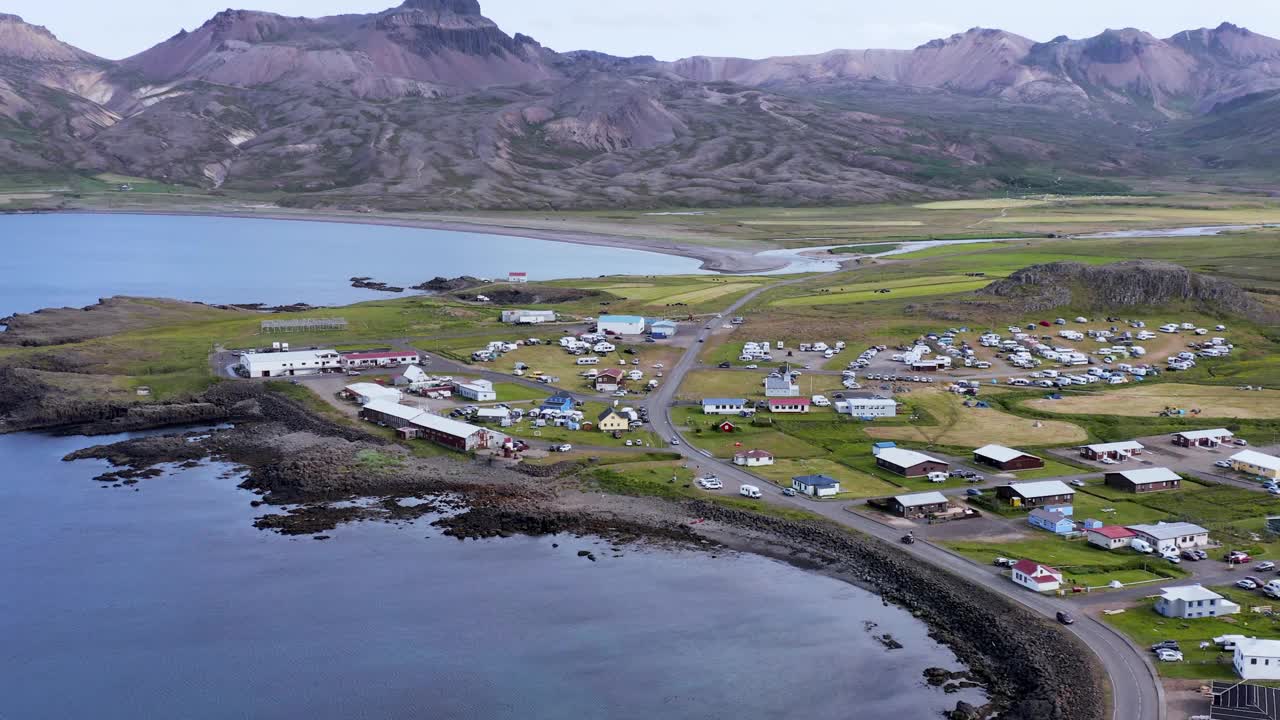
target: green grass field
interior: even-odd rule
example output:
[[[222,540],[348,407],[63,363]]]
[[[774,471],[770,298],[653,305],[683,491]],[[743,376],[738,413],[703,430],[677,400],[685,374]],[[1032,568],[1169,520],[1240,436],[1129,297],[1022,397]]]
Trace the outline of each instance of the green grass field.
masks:
[[[751,471],[768,479],[783,487],[789,486],[792,478],[800,475],[823,474],[838,480],[841,484],[841,491],[834,499],[843,500],[894,495],[902,492],[899,488],[875,477],[829,460],[807,458],[777,459],[774,465],[750,469]]]

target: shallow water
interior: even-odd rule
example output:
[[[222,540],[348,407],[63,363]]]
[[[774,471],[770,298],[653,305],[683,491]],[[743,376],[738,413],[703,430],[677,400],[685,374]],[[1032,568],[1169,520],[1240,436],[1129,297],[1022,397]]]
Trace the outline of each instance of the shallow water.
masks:
[[[102,489],[91,478],[108,467],[100,461],[61,462],[59,458],[77,447],[118,438],[63,438],[26,434],[0,437],[0,454],[9,468],[0,480],[0,717],[21,719],[248,718],[520,718],[524,719],[651,718],[933,718],[960,699],[983,702],[975,691],[948,695],[921,682],[925,666],[958,667],[952,652],[930,640],[922,624],[859,588],[761,557],[628,547],[616,558],[598,539],[562,537],[458,542],[422,522],[396,526],[371,522],[338,528],[328,541],[277,536],[252,528],[251,496],[218,464],[171,472],[136,487]],[[874,633],[892,633],[906,648],[890,652],[874,639],[863,622],[879,623]],[[595,551],[598,563],[577,557],[579,548]]]
[[[607,274],[662,275],[703,273],[699,260],[644,251],[477,233],[323,222],[185,216],[52,214],[0,216],[0,317],[47,307],[81,307],[113,295],[164,297],[215,303],[242,303],[338,305],[398,295],[350,287],[349,278],[363,275],[406,288],[434,278],[465,275],[505,279],[509,271],[525,271],[531,280],[591,277]]]

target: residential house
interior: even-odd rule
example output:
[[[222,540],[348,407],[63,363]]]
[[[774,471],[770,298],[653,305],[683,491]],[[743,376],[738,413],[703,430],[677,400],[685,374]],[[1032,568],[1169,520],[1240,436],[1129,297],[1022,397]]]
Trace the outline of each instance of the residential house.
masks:
[[[1099,461],[1106,459],[1122,461],[1140,453],[1145,449],[1143,445],[1136,441],[1117,442],[1090,445],[1080,448],[1081,455],[1089,460]]]
[[[896,417],[898,404],[895,400],[888,398],[850,398],[835,402],[835,411],[839,414],[849,415],[856,418],[871,418]]]
[[[1184,431],[1176,433],[1171,437],[1174,445],[1182,447],[1204,447],[1213,448],[1232,441],[1235,433],[1223,428]]]
[[[1028,516],[1028,521],[1030,525],[1061,535],[1071,534],[1075,528],[1074,521],[1061,512],[1039,508],[1031,510]]]
[[[1112,550],[1129,546],[1131,542],[1138,535],[1133,531],[1125,527],[1115,526],[1104,526],[1089,529],[1086,534],[1088,543],[1108,550]]]
[[[703,413],[710,415],[714,414],[723,415],[742,415],[747,408],[748,400],[739,398],[706,398],[702,400]]]
[[[733,422],[726,420],[720,423],[717,427],[718,430],[723,433],[731,433],[737,431],[737,427]]]
[[[891,448],[882,448],[875,454],[877,466],[905,477],[922,477],[934,472],[948,472],[949,464],[943,461],[915,451],[893,447]]]
[[[1230,460],[1233,469],[1239,472],[1247,473],[1273,479],[1280,480],[1280,458],[1252,450],[1245,450],[1232,456]]]
[[[1176,552],[1184,549],[1206,547],[1209,543],[1209,530],[1194,524],[1185,522],[1147,524],[1126,526],[1137,534],[1138,538],[1144,540],[1159,552]]]
[[[1236,671],[1244,680],[1280,680],[1280,640],[1273,640],[1249,638],[1236,639],[1233,662]]]
[[[768,400],[768,406],[771,413],[809,413],[811,406],[811,401],[809,398],[797,397],[791,397],[787,398],[772,398]]]
[[[616,335],[640,335],[644,333],[645,327],[645,319],[639,316],[619,315],[601,315],[597,321],[597,332]]]
[[[1180,488],[1181,478],[1178,474],[1167,468],[1143,468],[1143,469],[1109,472],[1105,474],[1104,481],[1107,486],[1133,493],[1144,493],[1176,489]]]
[[[749,451],[735,453],[733,458],[734,464],[749,467],[756,467],[773,465],[775,461],[774,454],[763,450],[751,450]]]
[[[799,385],[795,383],[790,373],[772,373],[764,379],[765,396],[769,398],[791,398],[799,395]]]
[[[1213,617],[1238,613],[1241,609],[1239,605],[1226,599],[1221,595],[1199,585],[1187,585],[1161,588],[1161,594],[1155,602],[1154,610],[1165,617],[1185,619],[1204,617]]]
[[[939,492],[927,492],[901,495],[893,497],[889,504],[893,512],[905,518],[914,519],[924,518],[929,515],[943,512],[949,509],[950,505],[946,497]]]
[[[625,372],[616,368],[610,368],[599,373],[595,379],[595,387],[598,393],[614,393],[621,389],[625,384]]]
[[[975,450],[973,455],[974,461],[997,469],[1006,472],[1043,468],[1045,465],[1044,460],[1036,456],[1006,447],[992,444]]]
[[[840,485],[838,481],[825,475],[818,474],[793,477],[791,487],[800,493],[817,497],[828,497],[836,495],[840,492]]]
[[[612,408],[608,408],[599,414],[597,420],[597,428],[602,432],[610,432],[627,431],[630,426],[629,420],[624,416]]]
[[[527,272],[519,271],[512,271],[508,273],[508,283],[514,283],[521,284],[526,283],[529,281]]]
[[[478,402],[492,402],[496,401],[496,392],[492,382],[484,379],[478,379],[470,381],[458,383],[456,387],[457,394],[466,399]]]
[[[354,383],[345,387],[343,393],[361,405],[368,404],[374,400],[381,399],[396,403],[400,402],[403,396],[401,391],[374,383]]]
[[[1063,582],[1063,574],[1050,566],[1040,564],[1030,560],[1023,559],[1016,562],[1012,567],[1011,578],[1014,582],[1037,592],[1049,592],[1058,590]]]
[[[1016,483],[996,488],[997,499],[1002,500],[1015,507],[1039,507],[1051,505],[1071,505],[1074,500],[1075,491],[1057,479],[1036,482]]]

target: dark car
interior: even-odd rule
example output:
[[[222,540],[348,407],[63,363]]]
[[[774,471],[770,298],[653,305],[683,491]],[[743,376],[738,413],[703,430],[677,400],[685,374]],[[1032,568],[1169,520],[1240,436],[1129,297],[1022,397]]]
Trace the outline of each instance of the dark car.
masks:
[[[1185,560],[1197,561],[1201,559],[1195,551],[1190,549],[1186,549],[1181,552],[1181,557]]]
[[[1065,625],[1069,625],[1074,624],[1075,620],[1071,614],[1065,611],[1058,611],[1056,614],[1057,621]]]
[[[1180,650],[1179,643],[1175,640],[1163,640],[1165,641],[1160,641],[1152,645],[1150,649],[1154,652],[1163,649],[1176,650]]]
[[[731,363],[729,362],[721,362],[718,366],[718,368],[723,369],[728,369],[732,367]]]

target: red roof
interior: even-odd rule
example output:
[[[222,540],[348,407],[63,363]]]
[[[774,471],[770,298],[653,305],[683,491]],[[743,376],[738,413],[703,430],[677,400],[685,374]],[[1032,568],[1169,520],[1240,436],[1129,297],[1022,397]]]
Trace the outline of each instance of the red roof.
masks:
[[[511,271],[513,272],[509,272],[509,276],[527,276],[527,272],[523,272]]]
[[[611,368],[598,373],[597,380],[604,378],[621,379],[624,375],[623,371],[615,368]]]
[[[1127,528],[1119,526],[1103,526],[1105,527],[1089,529],[1089,532],[1099,534],[1109,539],[1120,539],[1136,537],[1137,533]]]
[[[760,450],[752,450],[738,454],[738,456],[749,458],[773,458],[772,454],[766,451]]]
[[[388,352],[345,353],[340,356],[346,359],[386,359],[416,356],[418,353],[411,351],[392,351]]]
[[[807,398],[774,398],[769,400],[769,405],[793,405],[798,404],[809,405],[811,404],[811,400]]]
[[[1038,583],[1054,582],[1060,580],[1052,574],[1058,571],[1051,567],[1043,565],[1027,559],[1022,559],[1013,565],[1013,569],[1016,570],[1029,577],[1034,581]]]

